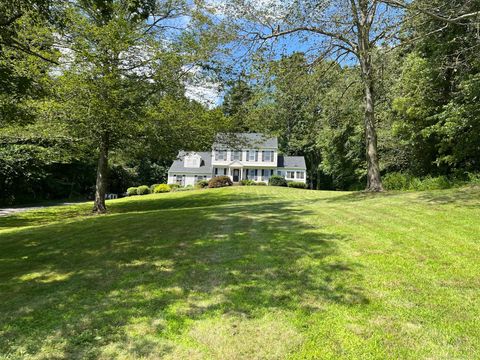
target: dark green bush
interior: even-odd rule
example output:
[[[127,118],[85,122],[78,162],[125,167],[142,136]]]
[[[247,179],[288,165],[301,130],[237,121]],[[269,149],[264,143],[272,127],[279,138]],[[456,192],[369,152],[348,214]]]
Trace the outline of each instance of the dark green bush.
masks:
[[[137,195],[143,195],[150,194],[150,188],[148,186],[144,185],[137,187]]]
[[[244,179],[240,181],[240,185],[245,186],[251,186],[255,185],[255,182],[252,180],[248,179]]]
[[[301,182],[297,182],[291,181],[293,182],[288,182],[288,187],[294,188],[305,189],[307,188],[307,185],[305,183]]]
[[[287,185],[288,187],[287,182],[282,176],[274,175],[275,176],[271,176],[269,180],[269,185],[272,186],[281,186],[286,187]]]
[[[158,184],[154,189],[154,193],[166,193],[171,191],[171,187],[169,185],[165,184]]]
[[[127,190],[127,196],[132,196],[137,195],[137,187],[129,187]]]
[[[206,180],[201,180],[197,182],[196,185],[197,188],[207,188],[209,184],[210,183]]]
[[[258,182],[254,184],[257,186],[265,186],[268,184],[264,182]]]
[[[217,188],[221,187],[232,186],[233,184],[232,180],[227,176],[219,176],[212,178],[208,183],[208,187],[211,188]]]

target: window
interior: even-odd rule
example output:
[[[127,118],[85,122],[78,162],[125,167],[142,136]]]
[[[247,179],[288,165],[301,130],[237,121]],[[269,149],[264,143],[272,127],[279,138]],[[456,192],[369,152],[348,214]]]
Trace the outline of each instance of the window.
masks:
[[[182,185],[182,179],[183,179],[182,175],[176,175],[176,182],[178,185]]]
[[[287,171],[287,175],[286,178],[289,179],[294,179],[295,173],[294,171]]]
[[[214,171],[215,175],[218,175],[218,168],[215,168]]]
[[[226,154],[226,150],[217,150],[215,153],[215,160],[218,161],[226,161],[227,159]]]
[[[304,172],[302,171],[297,171],[296,174],[297,179],[304,179]]]
[[[273,171],[274,170],[267,169],[263,169],[262,172],[262,176],[265,178],[269,178]]]
[[[242,152],[240,151],[233,151],[233,160],[236,160],[241,161],[242,159]]]
[[[253,169],[249,169],[247,170],[248,178],[248,179],[252,180],[256,180],[257,172],[257,170]]]
[[[223,171],[224,175],[227,175],[227,168],[224,168]]]
[[[185,157],[184,161],[185,163],[185,167],[188,168],[198,168],[199,166],[199,158],[195,157],[192,157],[188,156],[190,157]]]
[[[277,173],[278,176],[282,176],[282,171],[278,170]]]
[[[258,155],[258,151],[250,150],[247,153],[247,160],[250,161],[257,161]]]
[[[273,160],[273,151],[263,151],[262,154],[263,162],[272,162]]]

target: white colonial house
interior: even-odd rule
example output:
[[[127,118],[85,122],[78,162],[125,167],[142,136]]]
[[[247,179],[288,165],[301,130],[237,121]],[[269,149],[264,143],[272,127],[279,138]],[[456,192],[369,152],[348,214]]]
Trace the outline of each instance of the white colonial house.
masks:
[[[226,175],[230,177],[234,183],[247,179],[259,182],[267,182],[272,175],[282,175],[286,180],[306,183],[306,168],[304,156],[285,156],[278,153],[278,141],[276,137],[269,137],[256,133],[242,133],[229,136],[219,135],[211,151],[203,152],[181,151],[168,171],[168,184],[178,184],[182,186],[192,185],[201,180],[208,180],[216,176]]]

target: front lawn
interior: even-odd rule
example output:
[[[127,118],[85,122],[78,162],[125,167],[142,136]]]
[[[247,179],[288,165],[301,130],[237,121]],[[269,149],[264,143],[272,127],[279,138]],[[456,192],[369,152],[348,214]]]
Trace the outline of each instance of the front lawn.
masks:
[[[389,193],[373,195],[358,193],[323,192],[271,187],[235,187],[221,189],[152,195],[109,201],[110,214],[103,216],[90,216],[91,203],[51,208],[0,218],[0,358],[9,359],[408,359],[480,359],[480,188],[413,193]]]

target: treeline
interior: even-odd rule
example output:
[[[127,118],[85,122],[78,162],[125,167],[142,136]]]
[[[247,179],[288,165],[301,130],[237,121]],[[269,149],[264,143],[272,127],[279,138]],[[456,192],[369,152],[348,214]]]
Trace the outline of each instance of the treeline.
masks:
[[[378,135],[378,154],[383,182],[387,189],[421,189],[429,186],[445,187],[470,181],[480,169],[480,39],[477,21],[462,24],[448,23],[425,14],[406,17],[399,34],[400,40],[388,43],[372,51],[376,127]],[[234,83],[226,97],[227,114],[232,114],[239,127],[245,130],[270,132],[279,136],[282,151],[290,155],[305,155],[308,164],[309,180],[312,187],[319,189],[364,189],[367,173],[365,148],[364,107],[364,92],[359,65],[325,59],[312,62],[308,55],[298,52],[275,61],[263,63]],[[440,9],[453,12],[460,5],[450,1],[437,1]],[[479,11],[479,5],[472,4],[471,11]]]
[[[70,197],[94,197],[96,212],[105,212],[104,196],[108,192],[121,193],[131,186],[164,182],[167,170],[179,149],[209,149],[217,132],[254,131],[279,136],[281,151],[289,155],[305,155],[310,186],[317,189],[366,189],[376,191],[386,188],[421,189],[434,185],[444,187],[474,179],[480,170],[480,95],[479,22],[480,6],[477,1],[418,0],[410,2],[384,0],[352,2],[341,0],[326,2],[323,7],[313,0],[279,2],[275,7],[267,8],[239,0],[224,1],[218,17],[210,2],[140,0],[18,0],[0,2],[0,203],[9,204]],[[240,77],[223,84],[228,88],[222,105],[212,110],[186,97],[186,89],[211,79],[220,72],[225,80],[242,65],[236,58],[242,47],[252,51]],[[295,37],[289,40],[289,56],[276,57],[260,45],[289,34]],[[311,46],[317,53],[293,51],[302,41]],[[312,35],[324,36],[317,41]]]

